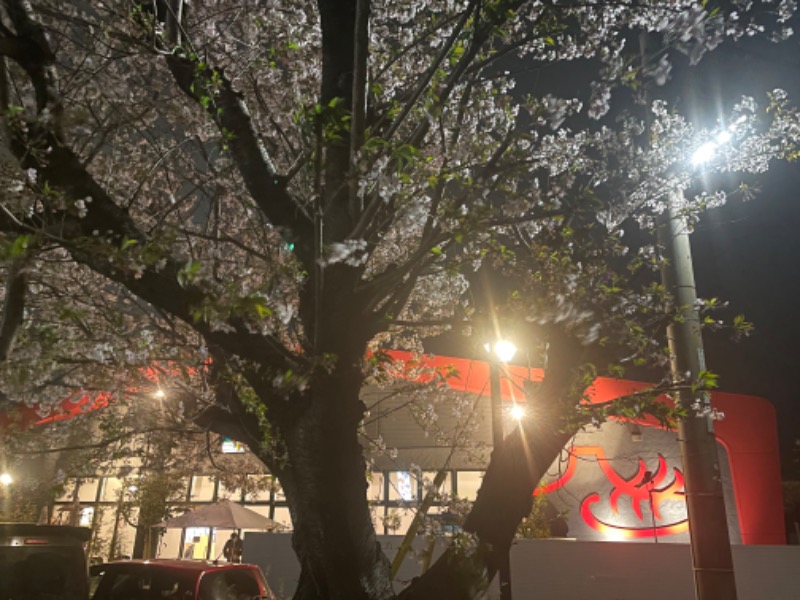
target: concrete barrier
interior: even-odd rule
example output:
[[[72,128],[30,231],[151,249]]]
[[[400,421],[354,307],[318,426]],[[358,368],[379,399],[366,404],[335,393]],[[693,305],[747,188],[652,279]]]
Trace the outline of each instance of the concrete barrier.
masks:
[[[548,598],[563,600],[689,600],[694,598],[690,550],[688,545],[672,543],[582,542],[571,540],[520,540],[513,546],[511,555],[513,596],[517,599]],[[776,546],[734,545],[733,554],[739,600],[800,600],[800,546]],[[291,534],[247,532],[244,538],[244,560],[261,566],[274,592],[282,599],[289,599],[296,588],[299,575],[299,565],[291,546]],[[395,589],[399,590],[421,572],[415,555],[409,553],[397,578]],[[401,540],[402,536],[378,536],[385,551],[391,559]],[[418,539],[414,549],[419,552],[424,548],[424,542]],[[434,557],[440,555],[443,545],[439,542]],[[490,597],[497,597],[496,581]]]

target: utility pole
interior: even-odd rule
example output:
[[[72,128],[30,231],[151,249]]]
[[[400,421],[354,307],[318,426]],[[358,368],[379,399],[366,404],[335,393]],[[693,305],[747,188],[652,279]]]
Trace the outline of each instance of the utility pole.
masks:
[[[503,419],[501,397],[500,370],[500,362],[495,352],[491,352],[489,361],[490,375],[491,419],[493,452],[499,452],[504,439],[503,428]],[[510,558],[510,546],[499,552],[498,578],[500,587],[500,600],[512,600],[511,585]]]
[[[678,394],[678,404],[687,411],[687,416],[679,421],[679,441],[683,464],[695,587],[697,600],[736,600],[737,595],[725,506],[721,482],[718,455],[708,393],[682,390]],[[695,381],[705,366],[690,245],[685,218],[676,214],[673,201],[659,219],[657,237],[663,259],[661,272],[663,285],[673,296],[678,318],[670,324],[667,330],[673,379]],[[699,413],[692,407],[699,403]]]

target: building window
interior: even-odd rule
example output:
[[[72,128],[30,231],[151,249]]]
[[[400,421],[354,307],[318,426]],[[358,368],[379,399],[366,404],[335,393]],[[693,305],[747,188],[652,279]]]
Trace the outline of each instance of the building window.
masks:
[[[413,501],[418,498],[418,481],[410,472],[406,471],[389,472],[389,500]]]
[[[423,494],[427,494],[430,487],[432,487],[438,472],[434,471],[425,471],[422,475]],[[450,494],[452,493],[452,474],[448,471],[443,482],[436,491],[439,495]]]
[[[367,498],[369,502],[380,502],[384,500],[384,482],[385,480],[383,472],[371,472],[368,476],[368,496]]]
[[[206,502],[214,500],[215,490],[215,480],[213,477],[205,476],[193,476],[191,484],[191,491],[190,500],[193,502]]]
[[[477,496],[477,492],[481,485],[484,473],[483,471],[459,471],[457,474],[456,486],[457,484],[456,492],[459,497],[468,500],[475,500]]]
[[[79,512],[78,525],[84,527],[91,527],[93,519],[94,513],[94,507],[82,507]]]
[[[269,502],[271,495],[271,477],[268,475],[257,474],[247,475],[247,485],[246,489],[245,502]]]

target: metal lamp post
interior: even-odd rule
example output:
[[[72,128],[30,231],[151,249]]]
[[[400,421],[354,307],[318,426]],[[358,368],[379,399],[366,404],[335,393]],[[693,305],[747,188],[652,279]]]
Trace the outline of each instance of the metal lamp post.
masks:
[[[6,520],[10,520],[8,515],[11,504],[10,489],[12,484],[14,483],[14,479],[10,473],[6,472],[2,472],[0,475],[0,499],[2,499],[2,504],[0,504],[0,512],[5,513],[6,517]]]
[[[678,403],[689,415],[679,421],[678,431],[685,481],[685,487],[696,595],[698,600],[736,600],[737,596],[725,506],[721,482],[716,442],[710,411],[710,398],[706,392],[694,393],[688,390],[678,392]],[[680,317],[670,324],[667,332],[673,377],[676,381],[685,380],[695,381],[705,366],[689,237],[685,220],[675,212],[674,206],[681,197],[673,197],[668,209],[660,217],[657,235],[658,243],[663,253],[662,281],[666,289],[672,293]],[[695,414],[695,407],[699,401],[701,414]]]
[[[501,447],[504,439],[502,405],[500,382],[500,363],[506,363],[513,359],[516,352],[516,346],[511,342],[504,340],[498,340],[493,346],[485,348],[489,351],[491,415],[493,452]],[[500,600],[511,600],[510,548],[507,548],[502,556],[498,571],[498,576],[500,587]]]

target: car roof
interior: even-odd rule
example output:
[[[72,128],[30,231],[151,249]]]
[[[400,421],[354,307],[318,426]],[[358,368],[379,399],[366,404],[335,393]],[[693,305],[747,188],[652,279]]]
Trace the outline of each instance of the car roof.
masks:
[[[243,569],[251,570],[257,567],[251,564],[229,563],[217,563],[214,561],[196,560],[176,559],[132,559],[126,560],[114,561],[93,566],[97,570],[111,566],[140,565],[146,565],[157,568],[176,569],[191,571],[196,571],[230,570]]]
[[[30,523],[0,523],[0,537],[11,536],[24,536],[49,538],[55,541],[59,539],[77,541],[81,543],[88,541],[91,536],[91,530],[88,528],[63,525],[41,525]]]

